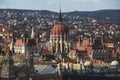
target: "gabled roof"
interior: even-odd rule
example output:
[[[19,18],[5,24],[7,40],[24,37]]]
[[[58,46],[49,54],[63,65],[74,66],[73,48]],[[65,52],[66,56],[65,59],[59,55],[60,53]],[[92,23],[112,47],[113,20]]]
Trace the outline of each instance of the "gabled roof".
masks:
[[[78,47],[77,50],[80,51],[86,51],[85,47]]]
[[[70,50],[70,54],[76,54],[76,50]]]
[[[88,46],[90,42],[88,41],[90,40],[83,40],[82,45],[83,46]]]
[[[16,39],[15,46],[22,46],[23,42],[22,39],[18,39],[17,41]]]
[[[27,46],[35,46],[36,44],[36,40],[34,39],[27,39],[25,43]],[[23,40],[22,39],[18,39],[17,41],[16,39],[15,46],[22,46],[23,42]]]

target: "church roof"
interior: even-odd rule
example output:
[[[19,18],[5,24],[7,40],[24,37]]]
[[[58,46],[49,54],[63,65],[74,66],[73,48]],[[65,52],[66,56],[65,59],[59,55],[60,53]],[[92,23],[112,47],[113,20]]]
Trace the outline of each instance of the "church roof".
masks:
[[[15,46],[22,46],[23,42],[22,39],[18,39],[17,41],[16,39]]]
[[[51,35],[62,35],[67,32],[68,32],[68,29],[66,25],[61,22],[59,22],[55,24],[53,28],[51,33],[53,34]]]
[[[27,39],[25,43],[27,46],[35,46],[36,44],[36,40],[34,39]],[[23,40],[22,39],[18,39],[17,41],[16,39],[15,46],[22,46],[23,44]]]
[[[68,29],[66,25],[62,22],[62,18],[61,9],[60,10],[59,17],[59,21],[55,24],[51,32],[53,36],[54,35],[62,35],[67,32],[68,32]]]
[[[83,40],[82,45],[83,46],[88,46],[90,42],[88,41],[90,40]]]

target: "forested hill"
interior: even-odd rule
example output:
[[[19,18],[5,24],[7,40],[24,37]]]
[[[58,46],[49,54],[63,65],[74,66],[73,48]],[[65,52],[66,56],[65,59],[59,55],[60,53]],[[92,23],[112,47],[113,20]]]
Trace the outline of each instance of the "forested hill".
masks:
[[[99,20],[105,20],[106,19],[107,20],[108,19],[114,22],[120,22],[120,10],[114,10],[110,9],[112,10],[104,10],[90,11],[77,11],[67,12],[63,12],[63,14],[66,14],[68,16],[74,16],[72,17],[76,16],[87,17],[91,17],[95,18]],[[6,11],[11,12],[24,13],[22,12],[29,13],[29,12],[36,13],[37,11],[37,14],[44,15],[42,16],[48,15],[51,17],[53,17],[49,15],[59,15],[58,14],[58,12],[55,12],[47,10],[30,10],[16,9],[0,9],[0,13],[2,13]]]

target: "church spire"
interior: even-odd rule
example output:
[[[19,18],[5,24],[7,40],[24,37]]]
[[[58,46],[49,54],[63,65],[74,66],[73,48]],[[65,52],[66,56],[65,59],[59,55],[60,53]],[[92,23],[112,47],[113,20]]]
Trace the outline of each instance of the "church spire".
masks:
[[[10,60],[11,56],[10,49],[8,49],[8,51],[6,55],[6,59],[9,60]]]
[[[8,51],[5,57],[5,60],[2,66],[1,73],[1,77],[6,79],[10,79],[11,80],[15,78],[14,72],[15,74],[13,63],[14,65],[13,57],[11,53],[10,54],[10,49],[8,49]]]
[[[62,22],[62,15],[61,11],[61,7],[60,5],[59,17],[59,21]]]
[[[34,36],[34,27],[32,27],[31,37],[33,40]]]

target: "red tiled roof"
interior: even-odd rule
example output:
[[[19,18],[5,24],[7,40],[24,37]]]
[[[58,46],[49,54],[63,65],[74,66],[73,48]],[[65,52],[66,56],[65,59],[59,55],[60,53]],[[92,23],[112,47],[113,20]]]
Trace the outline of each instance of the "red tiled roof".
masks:
[[[23,42],[22,43],[22,39],[18,39],[17,41],[16,39],[15,46],[22,46]]]
[[[89,44],[89,40],[85,40],[82,42],[82,46],[88,46]]]
[[[72,50],[71,49],[70,54],[76,54],[76,50]]]
[[[85,51],[86,50],[85,47],[78,47],[77,50],[81,51]]]
[[[63,22],[58,22],[60,23],[55,24],[53,28],[51,33],[54,35],[60,35],[65,33],[68,32],[68,28],[66,27],[67,26],[62,23]]]
[[[87,51],[88,53],[92,53],[92,47],[87,47]]]

